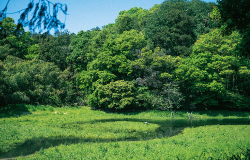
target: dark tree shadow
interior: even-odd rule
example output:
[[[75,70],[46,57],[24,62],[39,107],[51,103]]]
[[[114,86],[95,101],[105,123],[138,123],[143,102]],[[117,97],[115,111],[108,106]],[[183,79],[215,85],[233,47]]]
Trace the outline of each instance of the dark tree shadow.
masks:
[[[116,113],[114,114],[129,115],[137,115],[148,110],[140,108],[139,108],[138,109],[134,110],[136,109],[125,109],[121,110],[123,109],[119,110],[113,110],[111,109],[107,110],[109,109],[101,110],[100,108],[100,111],[102,111],[108,114],[112,114]],[[97,110],[95,109],[91,108],[94,110]]]
[[[221,115],[221,116],[226,117],[233,116],[240,117],[245,118],[243,117],[248,117],[250,115],[249,110],[245,112],[242,110],[201,110],[199,111],[193,111],[194,115],[196,113],[200,115],[205,114],[212,117],[216,117],[215,118]],[[106,113],[111,114],[116,113],[114,114],[129,115],[137,115],[143,112],[147,112],[148,110],[129,110],[122,111],[104,110],[100,110]],[[182,110],[177,110],[177,111],[173,113],[178,117],[185,117],[187,112],[187,111]],[[169,112],[169,117],[171,113],[172,112]],[[161,110],[157,110],[155,111],[159,111]],[[149,111],[153,111],[151,110],[149,110]],[[188,112],[192,112],[190,111],[188,111]]]
[[[6,106],[0,107],[0,118],[18,117],[19,116],[27,114],[31,114],[28,109],[24,104],[11,104]]]
[[[184,128],[189,127],[196,127],[208,125],[250,125],[250,118],[228,119],[186,119],[181,119],[159,120],[151,120],[131,118],[121,118],[119,119],[104,119],[85,122],[84,121],[80,121],[72,123],[66,123],[61,125],[60,128],[65,129],[79,129],[78,127],[82,124],[87,124],[104,123],[121,121],[134,122],[141,122],[146,124],[144,125],[156,124],[160,126],[152,132],[147,133],[143,132],[136,134],[138,135],[125,138],[100,138],[96,139],[88,138],[83,138],[75,136],[61,137],[57,137],[59,136],[44,138],[46,137],[39,137],[32,139],[27,140],[23,143],[18,143],[13,147],[14,149],[6,153],[0,153],[0,158],[8,158],[22,156],[27,156],[41,150],[41,148],[44,149],[61,145],[62,144],[68,145],[82,143],[100,143],[120,141],[139,141],[152,139],[166,137],[171,137],[180,134]]]
[[[195,113],[199,113],[200,115],[205,114],[209,115],[207,116],[215,117],[220,116],[220,115],[224,117],[235,116],[245,118],[243,117],[247,117],[249,116],[249,112],[238,111],[228,110],[213,110],[209,111],[195,111]]]

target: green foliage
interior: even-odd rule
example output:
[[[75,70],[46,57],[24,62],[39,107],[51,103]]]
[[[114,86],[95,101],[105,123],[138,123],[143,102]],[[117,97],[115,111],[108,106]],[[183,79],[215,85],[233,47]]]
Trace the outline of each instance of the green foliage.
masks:
[[[131,65],[130,67],[129,62],[125,55],[118,55],[112,56],[112,53],[110,52],[103,52],[99,54],[95,60],[88,64],[88,71],[95,70],[106,70],[117,76],[119,75],[120,78],[127,76],[127,75],[130,71]]]
[[[77,35],[73,36],[70,43],[69,48],[69,49],[73,51],[67,57],[67,63],[69,64],[73,64],[73,68],[77,71],[86,70],[88,62],[92,61],[96,56],[95,52],[93,52],[92,39],[96,35],[102,31],[95,30],[93,32],[89,31],[83,32],[85,31],[80,31]],[[100,41],[100,39],[99,38],[94,41],[95,43],[98,39]],[[106,38],[101,36],[100,38]],[[102,42],[98,42],[101,43],[103,43]],[[105,32],[104,30],[103,32]],[[99,45],[101,45],[100,43]]]
[[[44,35],[38,34],[34,34],[33,37],[35,41],[37,41],[38,44],[33,45],[28,48],[28,53],[25,57],[27,58],[32,57],[36,57],[44,61],[48,62],[52,62],[58,66],[62,71],[66,69],[69,65],[68,63],[67,65],[66,59],[70,54],[70,52],[68,48],[69,44],[70,44],[71,38],[73,35],[66,31],[62,32],[56,32],[54,36],[50,35],[42,34]]]
[[[6,38],[7,37],[12,34],[16,34],[15,33],[17,27],[14,23],[14,20],[12,18],[8,17],[6,18],[2,21],[0,23],[0,27],[1,35],[0,33],[1,38],[0,38],[1,40]]]
[[[123,79],[124,80],[131,80],[132,77],[130,75],[132,71],[131,61],[137,57],[137,53],[145,44],[145,40],[143,35],[137,31],[133,29],[129,31],[124,31],[122,34],[114,36],[110,36],[106,38],[102,45],[104,50],[98,54],[94,60],[88,63],[87,67],[87,71],[83,70],[77,77],[77,83],[82,90],[87,94],[90,94],[95,92],[99,92],[100,87],[98,90],[99,85],[106,85],[110,82]],[[113,108],[121,109],[117,106]],[[123,108],[125,107],[120,107]]]
[[[93,108],[108,109],[132,109],[132,108],[132,107],[136,107],[136,101],[135,97],[136,87],[135,88],[134,82],[130,81],[118,80],[120,81],[110,82],[109,84],[105,85],[98,85],[94,92],[89,96],[88,104]],[[136,109],[137,108],[133,108],[134,109]]]
[[[40,34],[25,32],[21,26],[17,26],[11,18],[6,18],[0,22],[0,100],[5,105],[17,103],[40,104],[50,104],[56,106],[61,106],[67,104],[84,105],[88,100],[89,105],[95,108],[118,110],[149,109],[158,109],[162,110],[169,109],[209,109],[213,108],[248,109],[250,103],[249,94],[250,62],[248,56],[249,47],[248,10],[241,4],[247,4],[247,0],[241,3],[221,0],[218,6],[214,3],[208,3],[198,0],[167,0],[161,4],[155,5],[149,10],[135,7],[128,10],[121,11],[113,24],[108,24],[101,29],[97,27],[87,31],[80,31],[77,35],[71,34],[67,31],[57,32],[52,36],[48,33]],[[242,16],[235,21],[235,9],[225,17],[228,10],[233,4],[241,11]]]
[[[38,55],[40,47],[38,44],[34,44],[34,45],[29,46],[28,51],[28,53],[29,54],[25,55],[25,59],[27,59],[31,60],[37,57],[38,57]]]
[[[241,55],[249,58],[250,48],[249,43],[250,45],[250,28],[249,30],[250,24],[250,13],[249,9],[250,1],[248,0],[243,0],[239,1],[233,0],[235,1],[227,0],[218,0],[218,8],[221,16],[221,20],[224,25],[224,34],[231,34],[232,31],[236,30],[243,34],[243,38],[241,42],[239,49],[241,53]]]
[[[133,30],[123,32],[122,34],[118,35],[114,38],[110,38],[106,40],[103,46],[104,48],[104,50],[109,51],[113,54],[111,55],[118,55],[122,54],[122,55],[126,56],[127,59],[131,60],[135,59],[138,53],[137,52],[141,50],[146,44],[145,38],[144,35],[136,30],[132,29]]]
[[[182,55],[188,55],[190,51],[189,52],[189,48],[193,43],[195,39],[194,29],[194,20],[188,11],[188,3],[185,1],[175,1],[169,0],[171,1],[166,1],[162,3],[160,8],[154,11],[146,20],[145,33],[148,39],[152,40],[154,47],[160,47],[166,50],[168,54],[177,56]]]
[[[250,42],[250,30],[249,28],[245,30],[243,34],[242,32],[242,39],[239,46],[238,45],[238,49],[240,53],[240,55],[245,57],[249,59],[250,55],[249,52],[250,54],[250,44],[249,46]]]
[[[25,54],[26,54],[29,47],[29,46],[33,44],[33,40],[31,37],[31,33],[29,32],[24,32],[24,29],[22,28],[17,28],[17,25],[15,24],[13,19],[9,17],[7,17],[1,22],[0,23],[0,59],[3,60],[9,55],[11,55],[16,56],[20,58],[24,58]]]
[[[207,3],[203,1],[197,0],[193,0],[188,4],[190,5],[189,10],[189,11],[193,18],[194,16],[195,30],[194,30],[196,37],[196,39],[200,37],[199,36],[210,32],[212,29],[220,27],[220,21],[216,18],[218,14],[218,11],[215,3],[210,3],[212,2]]]
[[[0,107],[2,105],[6,105],[5,102],[5,95],[6,97],[5,90],[6,84],[4,80],[5,76],[4,78],[4,72],[6,69],[6,68],[0,59],[0,85],[1,83],[0,88],[0,101],[1,103]]]
[[[221,15],[219,10],[217,6],[214,6],[213,8],[213,12],[212,10],[211,16],[212,20],[219,21],[221,21]]]
[[[151,8],[149,9],[149,13],[151,13],[160,8],[161,4],[156,4]]]
[[[146,86],[160,89],[163,86],[159,84],[163,84],[172,80],[172,73],[179,64],[181,60],[181,58],[177,56],[177,57],[166,55],[158,46],[154,51],[143,48],[140,55],[138,55],[138,59],[133,61],[133,76],[138,80],[144,79],[143,80],[145,84],[141,84]]]
[[[133,27],[133,23],[132,19],[128,16],[119,16],[119,19],[116,20],[117,30],[119,34],[121,34],[125,31],[128,31],[132,29]]]
[[[146,49],[147,48],[142,49],[141,54],[139,55],[137,60],[133,61],[133,70],[132,74],[135,79],[137,84],[139,88],[140,93],[137,97],[141,104],[146,108],[151,108],[164,110],[165,109],[174,109],[178,108],[179,104],[179,100],[176,100],[182,97],[178,91],[178,86],[172,82],[173,80],[172,73],[178,66],[181,59],[180,57],[175,57],[168,55],[164,54],[162,50],[157,47],[154,51]]]
[[[240,56],[239,50],[237,50],[237,48],[241,41],[242,37],[242,35],[235,31],[231,34],[227,36],[223,36],[220,30],[221,29],[215,29],[209,33],[201,36],[200,37],[195,43],[194,47],[193,48],[193,54],[197,54],[208,51],[209,52],[214,54],[218,54],[224,56]]]
[[[15,49],[14,48],[10,48],[12,47],[8,44],[4,44],[6,45],[1,45],[0,48],[0,60],[4,60],[8,55],[15,55]]]
[[[68,103],[72,101],[73,96],[72,90],[70,84],[65,81],[67,77],[66,73],[61,72],[57,66],[51,63],[38,60],[24,61],[18,58],[14,57],[8,56],[3,63],[6,69],[2,72],[4,76],[4,89],[5,97],[3,103],[6,104],[13,104],[24,103],[33,104],[37,103],[42,104],[49,104],[59,106],[65,103]]]
[[[140,31],[144,28],[146,17],[148,16],[149,12],[149,11],[145,9],[135,7],[128,10],[126,10],[119,12],[119,16],[117,17],[115,25],[116,25],[116,29],[120,35],[123,31],[128,31],[132,29],[136,29],[136,30]]]
[[[250,24],[250,13],[249,9],[250,1],[248,0],[243,0],[239,1],[233,0],[235,1],[227,0],[218,0],[218,8],[220,12],[222,22],[226,23],[227,24],[227,28],[230,30],[234,28],[236,28],[244,32],[245,29],[249,28]],[[229,32],[230,34],[230,31]]]
[[[180,57],[175,57],[168,55],[164,54],[162,50],[161,49],[157,47],[154,51],[146,49],[146,48],[142,49],[141,54],[139,55],[137,60],[133,61],[133,73],[132,71],[133,76],[138,84],[138,85],[147,87],[151,90],[153,89],[157,89],[161,90],[162,89],[164,84],[172,81],[172,73],[179,64],[179,63],[181,59]]]
[[[76,81],[79,86],[79,88],[83,90],[86,93],[90,93],[95,90],[96,86],[100,85],[99,84],[103,85],[107,84],[116,79],[117,76],[116,76],[113,74],[106,71],[90,70],[92,71],[82,71],[82,72],[78,74]]]
[[[181,65],[175,71],[176,78],[181,82],[181,92],[185,94],[187,100],[192,100],[191,104],[197,105],[198,109],[207,109],[219,106],[227,108],[236,108],[240,109],[249,107],[249,94],[244,91],[245,89],[241,87],[243,79],[242,78],[241,73],[248,74],[249,67],[249,62],[244,60],[239,57],[234,57],[238,55],[236,48],[241,38],[241,37],[237,32],[233,32],[230,36],[222,36],[217,28],[212,32],[200,37],[195,44],[191,57],[183,60]]]
[[[140,105],[141,106],[145,109],[149,109],[166,110],[176,110],[180,108],[181,107],[181,103],[183,99],[182,93],[180,92],[179,91],[179,87],[177,83],[173,82],[171,82],[164,84],[164,86],[159,90],[150,90],[146,87],[139,87],[138,92],[137,90],[138,95],[136,97]]]
[[[149,47],[159,47],[165,49],[168,54],[176,56],[188,56],[191,52],[191,47],[197,38],[201,35],[209,32],[211,28],[215,28],[219,26],[218,22],[211,20],[210,15],[214,6],[217,4],[213,3],[208,3],[198,0],[189,1],[183,0],[173,1],[175,0],[169,0],[163,2],[160,6],[153,10],[146,20],[145,30],[145,34],[148,40]]]

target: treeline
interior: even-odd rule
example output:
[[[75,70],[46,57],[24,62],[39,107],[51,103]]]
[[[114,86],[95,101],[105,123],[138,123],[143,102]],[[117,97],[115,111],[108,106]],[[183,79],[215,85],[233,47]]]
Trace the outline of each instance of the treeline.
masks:
[[[10,104],[26,103],[31,104],[45,104],[58,106],[69,105],[88,105],[96,109],[125,110],[150,109],[190,109],[194,110],[215,109],[249,109],[250,99],[250,64],[247,45],[250,41],[246,39],[250,29],[229,28],[218,7],[213,3],[208,3],[198,0],[187,1],[183,0],[168,0],[148,10],[136,7],[120,12],[114,24],[109,24],[101,29],[97,27],[87,31],[80,31],[77,35],[66,32],[59,32],[54,35],[45,34],[32,34],[16,26],[11,18],[5,18],[0,24],[0,84],[0,99],[2,106]]]

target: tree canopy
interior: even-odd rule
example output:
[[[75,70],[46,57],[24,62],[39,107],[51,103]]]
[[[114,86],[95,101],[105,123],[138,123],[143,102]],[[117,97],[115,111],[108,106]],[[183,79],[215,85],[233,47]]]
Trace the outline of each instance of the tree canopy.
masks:
[[[234,13],[225,17],[227,3],[235,6],[236,2],[222,1],[218,2],[218,6],[214,3],[208,3],[198,0],[187,1],[183,0],[167,0],[161,4],[152,6],[149,10],[136,7],[120,12],[116,19],[114,24],[108,24],[101,29],[97,27],[87,31],[81,31],[74,35],[68,31],[54,32],[56,34],[27,32],[22,27],[15,24],[12,18],[6,17],[0,23],[0,99],[3,105],[24,103],[31,104],[45,104],[57,106],[72,105],[88,105],[94,109],[98,109],[122,111],[148,109],[171,110],[181,109],[190,110],[221,109],[235,109],[250,110],[250,96],[249,91],[250,81],[249,36],[249,32],[247,20],[248,13],[241,4],[236,3],[242,8],[242,17],[234,21]],[[41,18],[47,17],[45,10],[51,3],[45,4],[46,1],[39,1],[37,13],[41,13]],[[60,8],[66,12],[66,6],[55,4],[56,13]],[[32,25],[42,25],[37,18]],[[33,1],[31,1],[28,8],[32,8]],[[25,9],[25,14],[32,11]],[[21,22],[27,24],[26,20]]]
[[[234,28],[234,27],[240,30],[240,31],[244,31],[250,27],[250,9],[249,11],[250,1],[248,0],[218,0],[218,7],[220,11],[221,16],[221,20],[226,23],[228,28]]]

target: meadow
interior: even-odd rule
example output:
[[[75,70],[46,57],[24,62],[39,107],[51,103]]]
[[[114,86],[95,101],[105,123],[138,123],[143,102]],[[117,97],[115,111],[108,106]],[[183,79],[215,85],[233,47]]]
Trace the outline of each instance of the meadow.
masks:
[[[49,106],[18,105],[16,110],[10,112],[2,111],[0,115],[0,158],[31,159],[133,159],[250,159],[250,128],[249,124],[250,116],[250,112],[216,111],[193,112],[193,124],[207,120],[216,120],[213,125],[195,125],[191,126],[173,125],[168,124],[173,121],[177,122],[180,121],[190,123],[189,114],[185,111],[176,111],[171,118],[171,111],[159,111],[155,110],[138,112],[122,113],[106,112],[98,110],[92,110],[87,107],[68,107],[56,108]],[[239,124],[233,123],[232,119],[240,119],[249,120]],[[222,123],[228,120],[232,122],[226,125]]]

